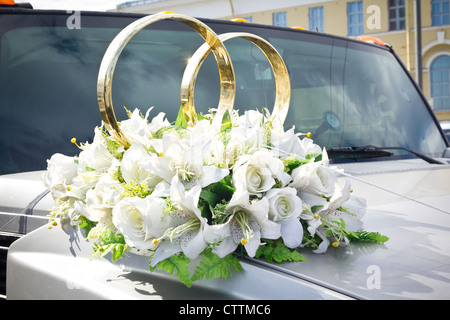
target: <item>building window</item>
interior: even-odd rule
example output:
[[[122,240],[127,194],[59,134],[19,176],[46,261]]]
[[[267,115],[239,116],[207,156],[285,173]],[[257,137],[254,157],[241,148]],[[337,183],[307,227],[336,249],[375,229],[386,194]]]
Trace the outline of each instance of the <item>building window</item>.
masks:
[[[352,2],[348,2],[347,5],[347,16],[348,34],[349,36],[354,35],[359,35],[364,33],[363,14],[363,2],[361,1],[356,1]]]
[[[434,60],[431,65],[430,70],[431,92],[431,96],[433,99],[433,105],[435,110],[450,110],[450,55],[441,55]]]
[[[432,25],[434,26],[450,24],[450,15],[449,0],[432,0],[431,3]]]
[[[309,30],[315,30],[320,32],[324,32],[324,11],[322,6],[320,7],[309,8]]]
[[[284,12],[279,12],[273,13],[273,25],[276,26],[287,27],[287,14],[284,10]]]
[[[389,30],[393,31],[394,30],[404,30],[406,25],[405,21],[405,0],[389,0]]]

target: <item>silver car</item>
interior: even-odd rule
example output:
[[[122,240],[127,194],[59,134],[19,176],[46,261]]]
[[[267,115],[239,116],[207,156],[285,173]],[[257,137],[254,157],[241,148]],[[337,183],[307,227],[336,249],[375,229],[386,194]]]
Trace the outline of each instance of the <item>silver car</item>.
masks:
[[[0,8],[0,146],[0,233],[2,257],[5,287],[1,293],[7,299],[295,299],[450,299],[450,153],[449,144],[424,96],[391,47],[314,32],[237,22],[202,20],[218,34],[233,32],[247,32],[258,35],[269,41],[280,53],[289,71],[291,84],[291,102],[285,126],[295,126],[297,132],[312,132],[313,141],[327,150],[332,165],[341,169],[339,179],[351,181],[354,194],[366,199],[367,210],[363,220],[365,230],[377,231],[390,238],[386,243],[351,242],[348,247],[330,248],[323,254],[316,254],[308,247],[299,251],[308,261],[276,263],[244,256],[239,257],[243,270],[225,279],[200,280],[188,288],[163,271],[149,272],[148,258],[130,253],[114,264],[108,259],[91,259],[92,248],[82,231],[61,221],[57,226],[49,226],[47,215],[54,202],[40,179],[49,159],[54,152],[74,156],[79,150],[69,141],[75,136],[81,141],[92,141],[93,128],[101,123],[96,96],[96,84],[99,66],[108,45],[123,28],[142,16],[116,13],[81,12],[78,26],[67,22],[75,18],[66,12]],[[143,30],[125,48],[118,62],[113,87],[114,104],[129,108],[155,106],[166,113],[169,119],[176,119],[179,103],[179,85],[187,60],[203,44],[203,39],[186,26],[173,21],[163,21]],[[259,50],[243,39],[233,39],[226,43],[236,72],[236,92],[235,109],[251,109],[273,105],[275,88],[270,66]],[[212,57],[208,57],[198,75],[196,103],[199,112],[206,112],[217,103],[219,92],[217,67]],[[221,314],[271,312],[263,307],[239,308],[228,305],[214,311]],[[126,110],[116,110],[118,119],[126,118]]]

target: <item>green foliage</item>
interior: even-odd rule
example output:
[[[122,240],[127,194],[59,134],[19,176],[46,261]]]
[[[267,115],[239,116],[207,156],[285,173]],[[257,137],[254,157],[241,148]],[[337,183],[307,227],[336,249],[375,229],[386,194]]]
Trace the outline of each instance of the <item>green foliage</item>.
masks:
[[[226,110],[223,116],[221,126],[221,131],[226,131],[231,129],[232,127],[231,115],[230,114],[228,110]]]
[[[187,127],[187,122],[184,116],[183,110],[181,105],[179,111],[177,118],[175,122],[175,126],[181,127],[186,129]]]
[[[124,152],[120,144],[116,141],[111,139],[107,139],[106,142],[106,146],[110,154],[117,159],[121,161],[123,158]]]
[[[232,276],[232,269],[241,272],[242,268],[238,259],[232,254],[230,254],[223,258],[219,258],[216,254],[213,253],[211,249],[208,249],[203,252],[203,256],[199,266],[197,266],[192,276],[190,274],[190,259],[186,257],[183,253],[176,254],[160,262],[154,267],[148,266],[151,272],[155,271],[156,269],[163,270],[171,275],[175,272],[179,280],[188,287],[191,287],[193,282],[204,278],[208,280],[221,277],[228,278],[228,276]]]
[[[281,239],[273,240],[264,239],[265,245],[261,245],[258,249],[256,253],[255,257],[258,258],[262,256],[269,262],[275,261],[279,263],[284,262],[294,262],[307,261],[302,255],[297,252],[299,251],[288,249]]]
[[[97,222],[94,222],[89,220],[85,217],[84,216],[80,216],[77,221],[81,224],[78,225],[79,228],[84,230],[86,236],[88,235],[91,229],[97,225]]]
[[[220,258],[209,249],[204,252],[204,255],[200,264],[196,269],[192,277],[192,281],[200,280],[204,278],[208,280],[222,277],[226,279],[228,276],[232,276],[232,270],[234,269],[240,272],[242,271],[242,267],[238,259],[232,254],[230,254],[223,258]]]
[[[186,257],[183,253],[179,253],[168,258],[160,262],[154,267],[149,266],[151,273],[156,269],[163,270],[172,276],[175,270],[177,275],[179,280],[188,287],[192,287],[192,281],[190,275],[189,267],[190,263],[190,259]]]
[[[144,198],[151,194],[153,192],[152,191],[145,182],[140,185],[133,181],[127,184],[123,184],[124,191],[119,195],[122,199],[126,197],[137,197]]]
[[[220,210],[223,208],[223,204],[228,202],[231,198],[235,190],[232,184],[232,179],[230,174],[221,180],[208,186],[208,187],[202,189],[200,196],[200,200],[199,207],[202,213],[202,216],[210,220],[211,223],[215,223],[211,219],[216,216],[215,211],[216,209]]]
[[[359,231],[361,232],[347,231],[346,230],[346,235],[349,240],[365,241],[379,243],[377,244],[382,244],[390,239],[388,237],[377,232]]]
[[[102,258],[111,252],[111,256],[112,262],[115,262],[121,258],[122,258],[124,253],[128,247],[122,234],[115,234],[111,229],[107,229],[107,230],[101,233],[100,237],[101,241],[100,245],[96,244],[94,245],[92,257],[97,256],[100,258]]]
[[[335,224],[339,226],[341,229],[343,233],[349,240],[353,240],[370,242],[374,242],[380,244],[382,244],[390,239],[388,237],[377,232],[370,232],[362,230],[357,232],[353,231],[348,231],[346,230],[345,221],[341,218],[340,221],[335,221]]]

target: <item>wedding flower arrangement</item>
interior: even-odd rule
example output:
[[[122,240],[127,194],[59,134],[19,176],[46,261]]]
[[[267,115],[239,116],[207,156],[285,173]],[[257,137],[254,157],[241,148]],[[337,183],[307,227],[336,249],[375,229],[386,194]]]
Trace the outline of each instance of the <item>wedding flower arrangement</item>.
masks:
[[[286,130],[272,119],[267,111],[247,110],[242,116],[235,110],[221,114],[216,111],[200,116],[194,127],[187,126],[181,112],[174,123],[169,123],[163,112],[149,120],[150,108],[144,115],[137,109],[129,113],[129,119],[122,121],[120,127],[131,146],[125,149],[102,127],[96,127],[93,141],[80,144],[72,140],[81,150],[77,156],[54,154],[48,162],[48,168],[42,177],[45,184],[51,191],[56,204],[50,214],[50,222],[57,226],[57,219],[69,219],[72,224],[84,229],[87,240],[93,244],[93,256],[103,257],[110,253],[113,262],[129,254],[148,255],[150,270],[161,269],[176,275],[188,287],[196,280],[230,276],[233,270],[243,270],[238,259],[243,255],[265,259],[271,262],[305,261],[299,249],[309,247],[316,253],[325,253],[330,245],[334,247],[344,246],[354,239],[384,243],[388,238],[376,232],[365,232],[361,225],[366,206],[364,200],[353,195],[349,182],[338,184],[336,169],[330,167],[326,151],[313,143],[308,134],[297,134],[294,127]]]

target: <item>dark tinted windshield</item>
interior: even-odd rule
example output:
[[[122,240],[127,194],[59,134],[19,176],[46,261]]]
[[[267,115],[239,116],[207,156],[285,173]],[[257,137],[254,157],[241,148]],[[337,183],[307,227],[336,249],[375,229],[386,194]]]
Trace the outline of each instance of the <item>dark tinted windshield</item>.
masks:
[[[66,24],[69,14],[38,16],[0,15],[0,174],[45,169],[47,159],[55,152],[73,155],[79,150],[69,142],[73,136],[79,141],[92,140],[94,126],[101,124],[96,95],[96,85],[99,65],[109,43],[122,28],[133,21],[128,16],[81,15],[81,29],[69,29]],[[294,126],[301,132],[312,132],[314,141],[323,147],[358,146],[368,145],[404,147],[433,156],[441,156],[446,146],[436,125],[410,79],[392,55],[387,50],[318,34],[250,25],[206,22],[218,33],[243,31],[259,34],[271,42],[279,50],[290,72],[292,89],[291,105],[286,126]],[[166,113],[169,121],[175,120],[180,103],[179,93],[181,80],[187,60],[203,42],[202,37],[178,22],[164,21],[152,25],[133,38],[121,55],[114,74],[113,97],[117,119],[126,119],[125,107],[131,110],[138,107],[144,113],[148,107],[155,106],[150,116],[155,116],[161,111]],[[270,65],[259,49],[243,39],[230,39],[226,44],[235,67],[237,87],[235,109],[271,108],[274,101],[275,85]],[[210,55],[203,65],[196,84],[195,103],[198,112],[206,112],[218,104],[219,76],[214,58]]]

